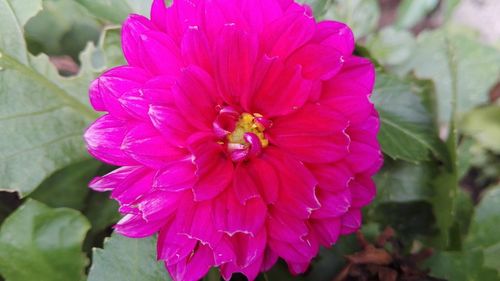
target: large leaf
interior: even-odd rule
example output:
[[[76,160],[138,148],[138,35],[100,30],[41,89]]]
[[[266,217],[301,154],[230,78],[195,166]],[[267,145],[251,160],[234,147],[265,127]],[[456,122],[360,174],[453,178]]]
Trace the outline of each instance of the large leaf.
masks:
[[[433,31],[421,33],[417,39],[417,46],[409,61],[403,66],[408,70],[413,69],[418,78],[430,79],[434,81],[436,85],[439,119],[441,124],[447,124],[451,119],[453,103],[452,104],[453,87],[456,86],[457,91],[457,115],[466,112],[480,104],[487,102],[489,90],[498,80],[500,76],[500,53],[496,49],[483,45],[472,35],[459,29],[448,27]],[[456,85],[452,80],[456,75]]]
[[[166,281],[171,280],[164,266],[161,262],[157,262],[155,257],[156,251],[155,243],[156,239],[152,237],[143,239],[133,239],[124,237],[114,233],[111,237],[104,242],[104,249],[94,249],[93,262],[89,275],[88,281],[108,281],[112,280],[129,281]]]
[[[440,278],[445,278],[446,280],[459,281],[496,281],[500,280],[499,276],[494,270],[485,268],[483,264],[484,257],[482,252],[477,250],[473,250],[466,253],[456,252],[436,252],[427,263],[431,270],[431,275]]]
[[[313,2],[313,7],[317,8],[320,16],[324,15],[324,19],[334,20],[344,22],[349,25],[352,29],[356,38],[360,38],[368,34],[376,28],[380,16],[380,12],[377,0],[314,0],[305,2]]]
[[[380,115],[381,125],[379,136],[379,140],[383,150],[389,156],[394,159],[401,159],[412,162],[428,160],[431,152],[442,160],[447,160],[447,155],[446,150],[442,143],[438,138],[437,131],[429,114],[422,104],[419,97],[412,92],[412,85],[394,76],[383,74],[379,74],[372,99]]]
[[[43,0],[43,10],[28,22],[25,27],[27,40],[29,49],[32,53],[37,54],[41,52],[51,55],[71,55],[74,59],[78,59],[78,55],[85,47],[88,41],[92,41],[96,42],[99,36],[100,27],[100,23],[83,8],[74,1],[47,0]]]
[[[498,243],[500,243],[500,236],[498,235],[500,232],[500,185],[491,189],[483,195],[483,198],[477,207],[471,223],[469,234],[466,241],[466,246],[471,248],[476,247],[488,247]]]
[[[367,37],[366,46],[374,57],[385,66],[397,66],[407,61],[411,56],[414,50],[416,42],[414,36],[409,31],[392,27],[385,27],[378,32],[371,34]]]
[[[384,203],[397,202],[401,203],[417,201],[427,201],[431,200],[433,192],[432,190],[431,181],[435,173],[435,166],[430,162],[425,162],[414,164],[402,161],[392,161],[386,158],[383,169],[374,177],[378,187],[378,189],[376,200],[377,203]]]
[[[8,281],[73,281],[84,280],[84,269],[87,263],[87,259],[81,251],[82,242],[89,227],[88,221],[76,211],[68,209],[52,209],[36,201],[29,200],[6,219],[0,230],[0,274]]]
[[[95,175],[101,164],[95,160],[86,160],[66,167],[48,178],[29,196],[52,207],[66,207],[80,210],[84,210],[86,197],[90,190],[87,185]]]
[[[486,107],[476,109],[467,114],[464,118],[462,124],[462,129],[464,133],[474,138],[485,147],[497,153],[500,153],[500,105],[491,105]]]
[[[148,15],[152,0],[143,0],[139,1],[135,0],[107,0],[103,1],[87,0],[75,0],[80,4],[88,9],[89,11],[97,16],[107,20],[111,22],[119,24],[123,22],[127,16],[131,13],[138,13],[144,15]]]
[[[6,0],[0,0],[1,27],[0,32],[0,73],[0,126],[2,130],[0,137],[0,190],[18,191],[23,196],[27,195],[48,176],[67,165],[80,161],[87,157],[81,135],[84,129],[97,115],[88,105],[87,88],[95,73],[91,64],[95,50],[90,46],[81,57],[83,63],[81,71],[77,77],[61,78],[46,56],[31,57],[26,49],[22,31],[22,23],[18,22],[14,11]],[[33,15],[38,10],[38,6],[32,4]]]
[[[396,25],[403,28],[410,28],[425,18],[426,15],[431,11],[436,8],[439,3],[439,0],[420,0],[416,1],[412,0],[403,0],[398,8],[397,12]]]

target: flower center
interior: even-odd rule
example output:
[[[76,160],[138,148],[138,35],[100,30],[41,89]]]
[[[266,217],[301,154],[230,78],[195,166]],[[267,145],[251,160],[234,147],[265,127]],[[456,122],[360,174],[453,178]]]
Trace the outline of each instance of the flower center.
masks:
[[[214,123],[214,131],[216,135],[220,137],[220,144],[225,145],[229,154],[233,161],[241,161],[260,154],[263,148],[269,147],[269,142],[265,135],[265,130],[271,127],[272,123],[260,114],[256,113],[252,114],[248,113],[241,113],[233,108],[228,106],[221,109],[217,118]]]
[[[245,134],[253,134],[259,139],[260,143],[263,148],[267,147],[269,145],[269,141],[265,138],[264,133],[266,127],[261,123],[258,120],[263,118],[263,116],[257,113],[252,115],[248,113],[243,113],[236,124],[234,131],[228,135],[227,139],[229,144],[240,144],[244,145],[248,143],[245,138]]]

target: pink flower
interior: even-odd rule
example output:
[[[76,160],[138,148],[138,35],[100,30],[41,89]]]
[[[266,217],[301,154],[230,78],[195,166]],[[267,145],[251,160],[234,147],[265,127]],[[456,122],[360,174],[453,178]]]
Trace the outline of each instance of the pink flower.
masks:
[[[262,271],[268,270],[280,257],[288,263],[290,271],[295,274],[304,272],[321,245],[328,247],[335,243],[339,236],[355,232],[361,225],[361,208],[370,203],[376,192],[371,176],[379,169],[382,159],[376,136],[379,126],[378,116],[369,98],[374,82],[374,66],[366,59],[353,56],[354,41],[352,31],[344,24],[332,21],[315,22],[309,7],[300,5],[290,0],[175,0],[171,7],[165,8],[163,0],[155,0],[150,19],[132,14],[124,24],[122,32],[123,49],[128,65],[112,68],[91,84],[90,99],[95,110],[107,112],[92,124],[85,135],[88,150],[95,157],[107,163],[121,167],[107,175],[94,179],[90,186],[97,191],[111,191],[111,197],[119,201],[124,218],[115,226],[116,231],[126,236],[138,238],[158,233],[158,259],[163,260],[173,279],[179,281],[199,280],[212,267],[218,267],[226,281],[234,272],[242,272],[252,281]]]

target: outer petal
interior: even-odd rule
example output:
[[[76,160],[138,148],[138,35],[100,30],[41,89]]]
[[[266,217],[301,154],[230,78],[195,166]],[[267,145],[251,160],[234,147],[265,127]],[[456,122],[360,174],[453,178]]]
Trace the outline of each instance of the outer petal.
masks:
[[[315,24],[314,20],[304,7],[297,6],[293,9],[288,9],[284,16],[271,23],[265,30],[261,40],[264,53],[273,56],[285,58],[297,49],[308,42],[313,36],[315,29]]]
[[[196,166],[192,162],[191,158],[189,158],[175,161],[169,163],[157,172],[153,186],[156,188],[163,190],[174,192],[190,189],[193,187],[197,180],[197,178],[195,174],[196,170]]]
[[[362,214],[360,209],[351,208],[342,218],[341,221],[342,226],[341,230],[341,234],[344,235],[350,234],[356,232],[361,227],[362,221]]]
[[[372,202],[375,197],[376,193],[376,188],[375,184],[371,178],[366,176],[357,176],[354,180],[350,182],[349,188],[352,195],[352,205],[356,208],[360,208],[365,206]]]
[[[318,183],[314,177],[302,163],[272,148],[268,148],[266,154],[266,160],[272,164],[276,171],[279,177],[280,185],[278,199],[275,205],[277,209],[299,218],[307,219],[313,210],[318,209],[320,205],[315,193],[316,187]]]
[[[313,212],[311,217],[316,219],[327,218],[339,217],[346,213],[349,209],[351,205],[351,194],[348,188],[344,191],[337,193],[331,193],[323,189],[319,188],[317,194],[319,201],[321,205],[321,208]]]
[[[128,214],[119,221],[114,227],[115,231],[125,236],[132,238],[142,238],[150,236],[157,232],[162,226],[164,222],[158,221],[147,221],[139,215]]]
[[[367,59],[355,57],[351,57],[345,60],[344,66],[338,74],[324,84],[320,101],[321,103],[326,105],[336,111],[341,113],[347,117],[353,125],[364,121],[373,113],[373,106],[368,98],[373,89],[375,73],[373,64]]]
[[[127,177],[142,168],[139,166],[125,166],[117,169],[111,172],[104,176],[96,177],[89,183],[89,187],[97,191],[104,192],[113,190],[123,182]]]
[[[337,241],[340,235],[341,225],[341,218],[324,218],[326,219],[312,220],[310,221],[311,227],[316,237],[321,245],[325,247],[329,247]]]
[[[163,33],[155,31],[149,31],[141,34],[141,39],[140,50],[142,63],[147,70],[157,75],[166,75],[179,76],[182,65],[181,56],[179,47],[170,37]]]
[[[115,118],[110,115],[104,115],[95,121],[87,130],[84,135],[85,142],[90,153],[95,157],[109,164],[119,166],[132,166],[137,165],[137,162],[124,153],[120,148],[122,142],[128,130],[127,123],[122,120]]]
[[[218,198],[214,203],[214,222],[218,231],[222,231],[232,236],[238,233],[243,233],[255,237],[263,227],[267,214],[267,207],[260,198],[255,198],[248,200],[243,204],[239,202],[231,189],[227,189],[225,193]]]
[[[287,63],[288,65],[293,66],[299,64],[303,67],[302,71],[303,75],[306,79],[317,80],[315,79],[323,80],[327,80],[331,78],[341,70],[344,59],[341,53],[334,50],[328,46],[316,44],[307,44],[295,52],[288,58]]]
[[[143,70],[141,68],[128,66],[120,66],[107,71],[98,78],[91,84],[89,94],[91,103],[96,110],[101,111],[108,111],[114,116],[120,118],[128,118],[129,114],[125,112],[121,102],[118,100],[126,93],[138,89],[149,79],[149,75]]]
[[[323,21],[318,23],[316,27],[316,31],[310,43],[316,43],[321,44],[333,49],[337,50],[345,56],[351,55],[354,50],[355,44],[354,40],[354,36],[350,28],[345,24],[340,22],[332,21]]]
[[[323,106],[315,104],[308,104],[301,109],[287,116],[277,118],[273,120],[273,126],[269,132],[269,138],[272,143],[283,149],[301,161],[316,163],[325,163],[337,161],[348,154],[349,137],[344,131],[348,125],[348,121],[340,115]]]
[[[165,138],[168,142],[174,145],[181,147],[187,147],[187,140],[192,133],[195,129],[191,125],[187,119],[182,115],[176,107],[170,106],[152,105],[149,109],[148,113],[152,122],[155,127]]]
[[[182,260],[175,264],[170,265],[166,265],[167,269],[171,276],[174,280],[191,281],[197,281],[207,274],[210,268],[214,263],[212,250],[207,245],[200,244],[199,245],[192,255]]]
[[[151,22],[146,18],[140,15],[132,14],[126,20],[122,26],[122,47],[124,55],[126,59],[131,66],[135,66],[139,67],[143,66],[141,55],[141,35],[148,31],[153,29]]]
[[[320,187],[325,190],[329,192],[336,193],[341,192],[347,189],[349,182],[353,179],[353,175],[351,171],[347,167],[347,166],[341,163],[336,163],[332,164],[311,164],[307,165],[308,169],[312,172],[314,176],[318,181]]]
[[[162,136],[151,126],[147,124],[139,124],[128,132],[121,145],[121,149],[137,161],[152,168],[160,168],[166,165],[167,163],[184,158],[188,156],[188,151],[174,146],[166,142]]]

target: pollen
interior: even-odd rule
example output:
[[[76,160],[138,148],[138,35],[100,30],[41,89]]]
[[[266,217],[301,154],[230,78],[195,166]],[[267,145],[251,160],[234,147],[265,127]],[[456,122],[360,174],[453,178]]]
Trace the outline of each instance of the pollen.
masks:
[[[264,133],[265,129],[265,126],[259,122],[258,122],[256,118],[260,118],[263,116],[255,112],[255,114],[243,113],[240,117],[237,123],[233,132],[228,135],[228,142],[233,143],[245,145],[247,144],[243,136],[247,133],[252,133],[256,135],[259,139],[263,148],[267,147],[269,145],[269,141],[265,137]]]

